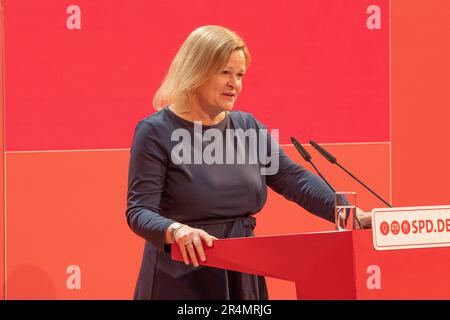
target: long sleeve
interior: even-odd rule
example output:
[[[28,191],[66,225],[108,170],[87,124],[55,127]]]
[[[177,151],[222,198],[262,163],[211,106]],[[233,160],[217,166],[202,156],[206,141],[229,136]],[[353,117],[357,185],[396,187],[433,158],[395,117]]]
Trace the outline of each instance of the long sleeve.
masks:
[[[274,174],[266,176],[266,184],[278,193],[282,195],[287,199],[295,202],[308,211],[331,222],[334,222],[334,194],[322,179],[303,167],[292,161],[281,148],[277,142],[268,135],[268,151],[272,150],[271,158],[278,157],[278,171]],[[265,126],[255,120],[259,128],[265,128]]]
[[[142,121],[137,124],[135,132],[130,154],[126,216],[128,225],[137,234],[153,244],[160,250],[164,249],[165,232],[168,226],[175,221],[159,215],[161,211],[160,206],[161,196],[164,188],[168,158],[164,148],[158,140],[159,135],[156,129],[149,122]]]
[[[331,222],[334,222],[334,194],[324,182],[318,177],[303,167],[295,163],[280,149],[279,154],[279,169],[278,173],[267,177],[266,180],[269,187],[289,200],[294,201],[308,211]]]

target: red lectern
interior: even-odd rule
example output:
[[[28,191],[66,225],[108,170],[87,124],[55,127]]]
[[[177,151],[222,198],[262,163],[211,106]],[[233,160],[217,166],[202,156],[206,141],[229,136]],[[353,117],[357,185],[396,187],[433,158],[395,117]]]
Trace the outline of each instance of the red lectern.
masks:
[[[373,248],[371,230],[353,230],[269,236],[215,240],[213,249],[204,246],[207,259],[202,265],[267,276],[296,282],[297,299],[450,299],[450,247],[379,251]],[[174,260],[182,261],[181,253],[177,245],[172,245],[172,256]]]

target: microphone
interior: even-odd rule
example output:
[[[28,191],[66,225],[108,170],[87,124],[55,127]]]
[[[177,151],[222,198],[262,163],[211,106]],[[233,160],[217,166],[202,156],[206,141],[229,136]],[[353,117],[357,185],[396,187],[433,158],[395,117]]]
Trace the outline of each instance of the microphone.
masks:
[[[291,137],[291,140],[294,145],[298,151],[305,161],[309,162],[313,167],[318,174],[322,179],[329,187],[335,194],[335,190],[334,189],[328,182],[325,178],[316,167],[312,161],[311,158],[311,156],[305,148],[293,137]]]
[[[365,184],[357,178],[346,169],[338,163],[337,159],[322,147],[315,142],[311,140],[310,143],[317,151],[329,161],[333,164],[335,164],[341,168],[343,170],[355,180],[363,186],[380,200],[386,205],[389,207],[392,207],[389,203],[382,198],[370,188]]]

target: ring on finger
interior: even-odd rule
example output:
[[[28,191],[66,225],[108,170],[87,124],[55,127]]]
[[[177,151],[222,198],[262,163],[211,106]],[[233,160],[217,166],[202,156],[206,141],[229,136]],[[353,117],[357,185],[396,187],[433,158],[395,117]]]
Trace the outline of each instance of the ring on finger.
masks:
[[[189,242],[185,242],[184,245],[186,246],[193,243],[192,241],[187,241]]]

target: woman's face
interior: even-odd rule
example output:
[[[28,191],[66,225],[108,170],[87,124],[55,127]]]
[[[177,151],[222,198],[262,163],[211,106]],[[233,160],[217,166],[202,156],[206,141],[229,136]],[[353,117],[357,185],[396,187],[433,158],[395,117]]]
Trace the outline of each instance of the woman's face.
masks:
[[[237,98],[242,89],[242,78],[245,72],[245,56],[242,50],[234,50],[231,55],[226,66],[222,69],[205,83],[197,89],[197,98],[202,109],[215,112],[220,112],[232,109]]]

